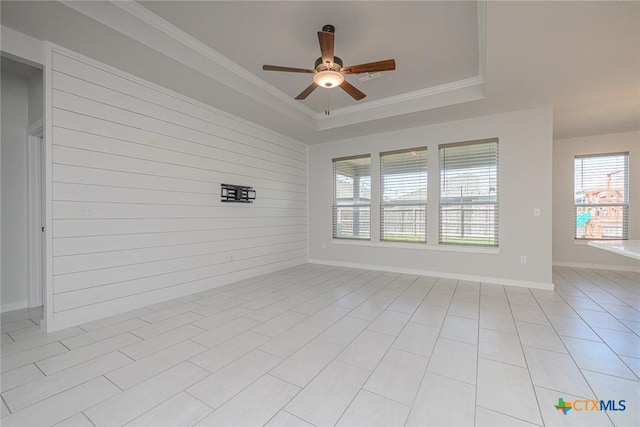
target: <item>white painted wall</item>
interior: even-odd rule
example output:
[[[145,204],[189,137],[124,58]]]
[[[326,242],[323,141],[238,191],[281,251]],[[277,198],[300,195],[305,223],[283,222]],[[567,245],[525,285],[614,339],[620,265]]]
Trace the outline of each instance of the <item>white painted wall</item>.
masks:
[[[60,48],[53,48],[50,92],[52,107],[46,116],[47,142],[52,150],[52,214],[53,220],[51,297],[53,310],[47,314],[47,328],[53,330],[307,262],[307,199],[306,145],[214,109],[109,67]],[[258,197],[254,204],[229,204],[220,202],[220,183],[254,186]]]
[[[27,155],[28,98],[28,82],[26,78],[10,73],[2,72],[1,77],[1,210],[1,295],[1,311],[7,311],[26,307],[27,303]]]
[[[506,284],[552,288],[551,266],[552,136],[552,109],[545,107],[378,134],[313,145],[309,149],[309,257],[312,262],[353,265],[390,270],[412,272]],[[397,244],[373,241],[369,243],[332,240],[332,158],[367,153],[372,153],[372,206],[379,204],[379,152],[426,145],[428,149],[429,185],[427,219],[428,244]],[[438,167],[438,144],[489,138],[499,137],[500,249],[498,254],[490,251],[462,252],[449,250],[437,246],[437,225],[439,184]],[[372,209],[372,236],[375,241],[379,235],[379,217],[376,209]],[[541,216],[533,217],[534,208],[541,208]],[[520,264],[520,256],[527,256],[528,264]]]
[[[616,269],[634,269],[640,272],[640,261],[614,254],[587,246],[584,242],[574,242],[573,236],[574,230],[573,178],[574,157],[578,155],[623,152],[629,152],[629,239],[640,239],[640,132],[631,132],[592,136],[554,141],[554,152],[553,169],[554,180],[553,187],[553,258],[554,264],[567,266],[607,268]]]

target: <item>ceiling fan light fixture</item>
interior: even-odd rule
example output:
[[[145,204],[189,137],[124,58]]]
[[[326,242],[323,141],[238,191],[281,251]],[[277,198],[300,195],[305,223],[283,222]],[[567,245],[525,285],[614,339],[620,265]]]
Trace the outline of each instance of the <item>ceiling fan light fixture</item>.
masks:
[[[313,82],[299,94],[294,98],[297,100],[304,100],[318,87],[330,88],[339,87],[355,100],[359,101],[367,96],[364,93],[349,83],[344,76],[346,74],[357,74],[367,73],[369,79],[373,78],[373,74],[378,72],[395,70],[396,67],[394,59],[380,61],[348,66],[344,67],[341,59],[334,55],[334,33],[335,27],[328,25],[323,27],[323,30],[317,33],[320,47],[321,55],[315,62],[314,69],[307,69],[269,65],[263,65],[263,70],[268,71],[280,71],[298,73],[314,73]],[[328,114],[328,106],[326,111]]]
[[[321,87],[327,88],[331,88],[339,86],[344,82],[344,76],[340,73],[336,71],[330,70],[326,70],[318,72],[314,75],[313,80],[315,84]]]

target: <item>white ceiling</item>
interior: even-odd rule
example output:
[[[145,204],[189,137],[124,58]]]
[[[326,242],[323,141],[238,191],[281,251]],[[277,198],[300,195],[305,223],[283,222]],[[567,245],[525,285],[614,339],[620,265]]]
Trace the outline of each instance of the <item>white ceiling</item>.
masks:
[[[640,2],[462,2],[268,1],[197,2],[173,1],[131,3],[89,2],[1,2],[2,25],[44,40],[48,40],[308,143],[311,143],[545,105],[554,106],[554,137],[563,138],[640,129]],[[358,103],[337,89],[330,91],[331,117],[323,117],[326,96],[318,89],[303,102],[291,99],[309,84],[310,75],[261,71],[262,63],[309,68],[320,54],[316,34],[325,23],[336,26],[336,53],[347,65],[395,57],[398,69],[379,78],[361,83],[354,75],[348,79],[369,96]]]

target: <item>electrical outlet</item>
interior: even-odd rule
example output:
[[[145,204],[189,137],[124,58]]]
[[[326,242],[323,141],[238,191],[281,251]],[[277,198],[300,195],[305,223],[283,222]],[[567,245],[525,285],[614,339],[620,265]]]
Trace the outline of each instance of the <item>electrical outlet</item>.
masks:
[[[527,264],[527,257],[525,256],[521,256],[520,259],[520,263],[523,264]]]

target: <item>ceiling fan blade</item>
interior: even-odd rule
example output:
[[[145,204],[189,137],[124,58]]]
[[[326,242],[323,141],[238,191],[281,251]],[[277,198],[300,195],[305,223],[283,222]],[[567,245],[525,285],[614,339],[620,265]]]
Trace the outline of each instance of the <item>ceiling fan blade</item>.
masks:
[[[384,71],[388,71],[395,70],[396,66],[394,58],[386,60],[369,63],[350,66],[343,67],[340,72],[344,74],[356,74],[370,72]]]
[[[356,100],[360,100],[367,96],[365,94],[345,80],[340,86],[341,88]]]
[[[315,70],[296,68],[279,66],[269,65],[263,65],[262,69],[268,71],[282,71],[286,72],[303,73],[316,73],[316,71]]]
[[[324,65],[328,62],[332,64],[334,61],[334,33],[325,31],[319,31],[318,36],[322,58]]]
[[[303,100],[317,88],[317,84],[313,83],[310,85],[297,96],[294,98],[297,100]]]

